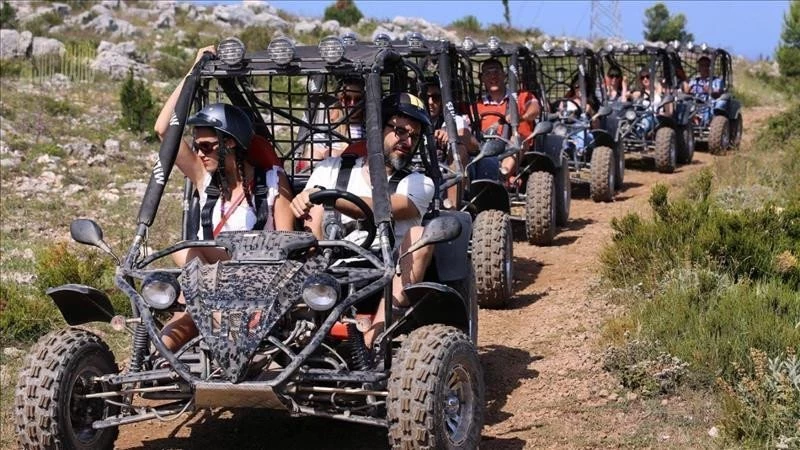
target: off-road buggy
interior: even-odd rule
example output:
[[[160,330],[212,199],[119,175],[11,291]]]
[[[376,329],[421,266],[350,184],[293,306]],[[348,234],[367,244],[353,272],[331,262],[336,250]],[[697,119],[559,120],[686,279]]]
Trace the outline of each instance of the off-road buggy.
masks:
[[[456,115],[466,116],[470,123],[474,120],[468,116],[474,103],[470,83],[472,72],[469,59],[458,52],[454,45],[446,41],[425,41],[419,33],[411,33],[405,41],[392,41],[389,45],[396,51],[416,63],[428,73],[435,72],[439,80],[442,106],[442,118],[434,118],[434,126],[443,126],[448,135],[448,147],[440,150],[440,164],[443,175],[442,193],[455,185],[457,209],[470,213],[474,220],[470,249],[475,277],[475,283],[479,307],[502,307],[512,295],[513,279],[513,239],[507,192],[500,182],[497,162],[476,158],[475,163],[463,160],[457,147],[458,137]],[[422,93],[421,98],[428,101],[427,93]]]
[[[625,163],[623,150],[615,140],[616,130],[616,121],[607,120],[612,110],[607,104],[607,96],[603,77],[602,62],[591,49],[572,46],[567,40],[558,48],[551,41],[546,41],[537,53],[539,57],[542,87],[548,100],[549,113],[545,117],[553,123],[552,132],[535,140],[535,148],[544,153],[565,156],[574,175],[572,181],[589,184],[591,198],[595,201],[612,201],[616,190],[622,187]],[[566,217],[559,217],[560,221],[566,222]]]
[[[738,147],[741,141],[743,129],[743,121],[740,102],[733,96],[733,88],[734,84],[731,54],[723,49],[708,47],[706,43],[698,45],[690,42],[680,47],[679,53],[683,68],[685,69],[690,86],[690,91],[697,105],[694,131],[696,142],[715,154]],[[701,77],[697,62],[704,57],[709,59],[709,76],[707,81],[710,92],[703,92],[702,86],[691,86],[696,77]]]
[[[680,89],[677,76],[680,60],[664,46],[636,45],[624,44],[620,46],[610,45],[600,52],[606,73],[612,68],[619,70],[629,83],[628,90],[639,95],[610,104],[615,111],[616,127],[616,139],[626,152],[636,152],[655,159],[655,167],[659,172],[672,173],[678,165],[692,162],[694,149],[693,128],[694,104]],[[646,75],[650,79],[649,87],[645,87],[642,78]]]
[[[117,316],[104,292],[84,285],[65,285],[48,290],[70,327],[47,335],[34,347],[21,373],[15,396],[15,422],[20,445],[27,448],[112,448],[120,425],[167,417],[196,409],[222,407],[279,409],[294,415],[309,415],[387,427],[390,446],[397,448],[477,448],[482,422],[484,384],[476,350],[477,306],[467,250],[472,220],[468,213],[440,210],[436,199],[425,216],[423,236],[410,250],[434,244],[434,259],[424,281],[404,288],[413,305],[400,313],[391,308],[391,283],[401,257],[394,250],[389,198],[390,183],[384,171],[381,107],[383,94],[414,88],[422,72],[391,49],[348,44],[335,37],[323,39],[319,46],[294,46],[290,40],[278,36],[266,51],[247,52],[236,38],[221,42],[216,60],[208,54],[193,68],[180,94],[142,202],[132,245],[119,262],[114,284],[131,299],[133,318]],[[318,240],[309,232],[223,232],[213,241],[184,240],[148,255],[147,240],[175,160],[188,115],[211,101],[229,102],[253,113],[257,127],[285,159],[292,174],[295,152],[316,134],[329,133],[336,124],[309,121],[324,96],[335,94],[335,77],[354,74],[365,78],[366,141],[373,192],[373,208],[345,190],[323,190],[312,195],[312,201],[330,208],[337,199],[350,200],[364,212],[363,228],[368,235],[361,245],[341,238],[342,223],[335,214],[326,214],[326,239]],[[168,313],[185,309],[175,300],[182,291],[186,308],[201,333],[175,353],[161,343],[160,328]],[[122,372],[102,337],[77,326],[100,320],[131,331],[131,358]],[[193,259],[183,269],[159,268],[159,260],[182,248],[225,247],[232,259],[207,266]],[[87,219],[74,220],[70,230],[74,240],[111,252],[98,225]],[[365,347],[362,334],[380,301],[386,301],[386,327],[371,350]],[[423,169],[436,181],[441,181],[433,145],[422,149]]]
[[[493,158],[499,160],[511,156],[517,156],[517,170],[515,174],[508,174],[506,180],[472,180],[473,190],[476,183],[499,186],[505,181],[506,191],[501,194],[500,189],[493,189],[490,195],[483,194],[479,201],[511,207],[523,207],[523,216],[511,216],[512,220],[525,222],[526,240],[535,245],[549,245],[553,241],[557,226],[565,225],[568,220],[571,196],[568,165],[561,154],[551,154],[533,146],[532,142],[535,137],[549,132],[549,125],[537,126],[524,140],[519,133],[520,122],[518,100],[522,91],[536,96],[532,101],[541,102],[544,94],[537,76],[539,61],[534,52],[522,45],[502,43],[496,36],[490,36],[485,43],[478,43],[467,37],[459,47],[463,69],[463,79],[466,83],[469,105],[466,111],[470,117],[474,132],[481,142],[481,151],[476,159]],[[506,88],[507,98],[505,114],[492,112],[479,113],[477,104],[485,94],[481,80],[481,65],[488,59],[498,59],[506,70]],[[481,125],[486,115],[497,116],[497,127],[482,129]]]

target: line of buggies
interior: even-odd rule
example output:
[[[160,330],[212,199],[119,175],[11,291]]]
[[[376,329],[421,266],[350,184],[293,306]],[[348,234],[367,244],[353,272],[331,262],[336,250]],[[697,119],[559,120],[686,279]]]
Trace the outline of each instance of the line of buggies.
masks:
[[[70,327],[43,337],[26,360],[15,395],[15,422],[20,444],[26,448],[112,448],[120,425],[170,417],[201,408],[265,408],[385,427],[392,448],[477,448],[483,421],[484,383],[476,349],[478,307],[500,307],[511,297],[513,277],[512,220],[524,222],[525,238],[538,245],[552,244],[557,228],[568,223],[573,182],[589,183],[591,199],[609,202],[623,185],[626,151],[653,155],[658,170],[671,173],[678,163],[690,163],[695,141],[705,141],[713,152],[737,145],[742,122],[738,104],[727,92],[717,98],[687,95],[679,89],[681,63],[694,54],[693,69],[704,55],[729,91],[731,84],[730,56],[724,51],[706,48],[610,47],[598,53],[586,48],[546,44],[539,51],[490,38],[486,43],[429,41],[414,33],[401,42],[381,35],[373,42],[358,42],[351,36],[325,38],[318,46],[297,46],[288,38],[276,37],[266,49],[247,50],[236,37],[220,42],[216,57],[203,57],[186,79],[142,201],[130,248],[118,259],[104,241],[101,227],[87,218],[72,222],[72,239],[102,249],[118,261],[114,285],[130,299],[132,318],[116,314],[105,291],[73,283],[48,290]],[[355,202],[365,217],[358,225],[368,236],[361,245],[342,238],[343,225],[333,213],[324,240],[304,231],[221,232],[214,240],[197,240],[190,224],[196,222],[197,199],[189,182],[185,188],[184,225],[180,242],[153,252],[147,244],[189,115],[210,103],[226,102],[253,113],[256,131],[273,144],[296,191],[303,188],[318,160],[311,148],[323,141],[330,148],[365,141],[369,160],[382,161],[381,99],[391,93],[410,92],[430,103],[431,83],[441,95],[441,117],[434,121],[447,138],[439,144],[429,128],[413,165],[433,180],[436,193],[423,218],[424,232],[409,252],[433,245],[433,258],[423,281],[404,287],[412,306],[406,309],[391,308],[391,283],[404,256],[393,250],[390,182],[380,170],[369,170],[373,205]],[[178,351],[168,350],[159,335],[170,312],[189,311],[200,333]],[[99,320],[132,334],[130,359],[121,370],[103,338],[78,326]],[[483,97],[482,70],[490,59],[504,69],[505,107],[486,112],[477,107]],[[611,69],[630,75],[648,73],[664,86],[651,85],[634,98],[610,98],[608,74]],[[198,247],[222,247],[231,255],[228,261],[171,268],[161,262],[175,251]],[[346,77],[363,79],[363,100],[334,121],[328,113]],[[368,350],[360,333],[383,301],[385,328]],[[353,194],[330,188],[309,198],[330,210],[338,200],[353,201]],[[363,133],[351,133],[349,123],[363,116]],[[466,141],[478,143],[471,153],[460,148]],[[512,172],[501,168],[508,157],[515,163]],[[187,304],[176,302],[182,292]]]

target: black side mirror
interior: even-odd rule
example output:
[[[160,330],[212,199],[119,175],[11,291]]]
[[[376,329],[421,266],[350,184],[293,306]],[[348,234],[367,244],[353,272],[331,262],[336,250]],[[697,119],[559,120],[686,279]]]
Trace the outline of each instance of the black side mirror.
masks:
[[[504,152],[506,147],[506,143],[502,139],[494,138],[490,138],[483,142],[480,148],[480,153],[487,157],[496,156]]]
[[[113,256],[119,264],[119,260],[108,245],[103,239],[103,233],[101,227],[91,219],[74,219],[70,226],[70,233],[73,240],[80,243],[97,247]]]
[[[420,239],[413,243],[405,253],[399,258],[401,259],[407,255],[426,246],[436,243],[448,242],[458,237],[462,231],[462,226],[460,221],[452,216],[440,216],[433,219],[425,225]]]
[[[537,124],[534,129],[532,135],[535,136],[546,134],[549,134],[553,129],[553,123],[550,121],[542,121]]]

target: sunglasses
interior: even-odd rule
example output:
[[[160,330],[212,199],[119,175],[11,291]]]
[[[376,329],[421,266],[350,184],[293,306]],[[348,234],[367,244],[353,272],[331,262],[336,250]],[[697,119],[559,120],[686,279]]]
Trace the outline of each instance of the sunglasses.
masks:
[[[405,128],[390,124],[385,125],[391,129],[400,140],[404,140],[410,137],[412,141],[416,141],[420,137],[420,133],[411,132]]]
[[[649,81],[650,77],[649,75],[644,75],[646,76],[641,76],[640,78],[641,80],[648,79]]]
[[[194,150],[201,152],[204,154],[208,154],[212,153],[217,150],[220,141],[208,141],[200,142],[194,141],[193,146]]]
[[[428,96],[428,97],[435,101],[441,101],[442,97],[441,94],[432,94]]]

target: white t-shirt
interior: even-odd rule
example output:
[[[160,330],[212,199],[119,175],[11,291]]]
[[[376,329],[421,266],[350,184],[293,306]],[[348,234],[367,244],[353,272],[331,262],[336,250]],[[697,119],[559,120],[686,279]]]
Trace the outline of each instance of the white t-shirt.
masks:
[[[257,221],[256,212],[244,198],[229,217],[220,231],[237,231],[252,230]],[[278,183],[278,173],[283,170],[279,166],[275,166],[266,172],[266,182],[268,189],[267,197],[268,215],[264,230],[274,230],[274,202],[279,190]],[[198,186],[199,200],[202,209],[207,201],[207,195],[205,191],[212,179],[211,173],[206,173],[202,186]],[[216,228],[222,217],[222,201],[218,198],[212,211],[212,230]],[[203,228],[201,223],[198,229],[198,236],[201,240],[206,239]],[[225,202],[226,211],[231,206],[231,202]]]
[[[419,215],[413,218],[395,221],[394,231],[395,235],[395,246],[398,247],[411,227],[421,224],[422,215],[427,211],[428,207],[434,196],[434,184],[430,178],[420,173],[412,172],[399,182],[395,194],[403,195],[409,198],[417,208]],[[316,165],[306,185],[306,189],[316,186],[322,186],[328,189],[335,189],[342,158],[336,157],[327,158]],[[372,188],[369,182],[369,176],[364,166],[364,158],[358,158],[353,166],[346,190],[360,197],[372,198]],[[348,216],[342,215],[342,222],[347,223],[355,220]],[[354,240],[360,236],[349,236],[346,238]]]

